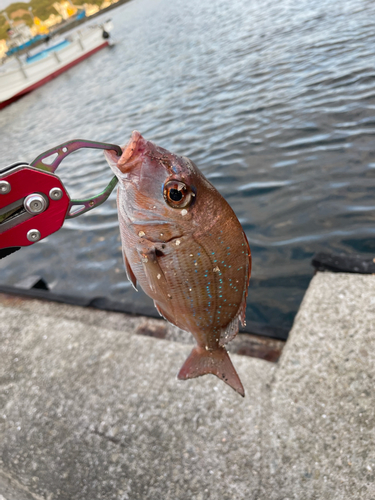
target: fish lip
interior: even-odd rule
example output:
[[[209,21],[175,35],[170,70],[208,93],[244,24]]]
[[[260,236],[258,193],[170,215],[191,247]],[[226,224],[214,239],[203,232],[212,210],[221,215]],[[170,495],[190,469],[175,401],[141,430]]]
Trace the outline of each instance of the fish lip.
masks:
[[[127,165],[132,163],[132,156],[139,156],[135,153],[138,153],[138,147],[140,140],[144,140],[142,136],[138,131],[134,130],[129,141],[127,145],[122,148],[123,152],[119,160],[118,159],[117,167],[123,172],[126,170],[128,170]]]
[[[139,159],[141,142],[145,141],[140,132],[134,130],[127,144],[121,147],[122,151],[122,155],[119,158],[114,151],[110,150],[105,150],[104,154],[107,161],[117,177],[124,178],[124,174],[126,174],[131,171],[136,161]]]

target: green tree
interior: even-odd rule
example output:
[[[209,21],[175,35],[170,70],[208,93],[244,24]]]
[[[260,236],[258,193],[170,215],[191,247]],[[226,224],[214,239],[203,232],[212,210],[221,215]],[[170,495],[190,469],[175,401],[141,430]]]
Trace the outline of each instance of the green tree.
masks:
[[[53,12],[56,16],[57,12],[53,6],[54,0],[32,0],[28,3],[22,2],[15,2],[9,5],[5,10],[10,18],[11,13],[16,11],[19,9],[23,9],[27,10],[31,7],[33,15],[38,17],[42,20],[46,20]]]
[[[78,5],[76,6],[82,5],[85,3],[89,3],[89,4],[101,6],[104,0],[72,0],[74,5]]]
[[[9,27],[8,23],[4,15],[0,14],[0,39],[6,39],[7,37],[7,30]]]
[[[34,15],[38,17],[42,20],[46,20],[51,14],[57,14],[57,12],[53,6],[54,0],[31,0],[29,5],[32,9]]]
[[[15,2],[6,7],[6,9],[4,9],[10,18],[12,13],[12,12],[16,11],[19,9],[21,9],[28,10],[29,4],[24,2]]]

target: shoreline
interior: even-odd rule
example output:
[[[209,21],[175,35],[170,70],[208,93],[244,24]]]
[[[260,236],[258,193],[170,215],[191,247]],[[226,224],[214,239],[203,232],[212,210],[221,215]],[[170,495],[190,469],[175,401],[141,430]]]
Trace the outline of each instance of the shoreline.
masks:
[[[18,56],[22,55],[39,46],[51,40],[56,36],[60,35],[78,27],[79,26],[116,8],[132,0],[119,0],[119,1],[107,7],[88,17],[70,22],[64,23],[60,23],[60,25],[55,25],[55,29],[51,30],[49,38],[44,39],[37,41],[30,47],[26,47],[12,56]],[[3,57],[3,63],[5,63],[8,57]]]

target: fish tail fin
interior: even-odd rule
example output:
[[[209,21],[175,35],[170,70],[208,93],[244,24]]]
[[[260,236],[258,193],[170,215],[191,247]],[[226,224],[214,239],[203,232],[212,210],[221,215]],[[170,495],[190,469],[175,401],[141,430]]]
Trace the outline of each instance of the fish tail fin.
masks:
[[[225,348],[221,346],[213,350],[207,350],[203,347],[195,346],[182,367],[178,375],[178,379],[183,380],[200,376],[210,373],[215,375],[231,387],[242,396],[245,396],[244,388],[236,371]]]

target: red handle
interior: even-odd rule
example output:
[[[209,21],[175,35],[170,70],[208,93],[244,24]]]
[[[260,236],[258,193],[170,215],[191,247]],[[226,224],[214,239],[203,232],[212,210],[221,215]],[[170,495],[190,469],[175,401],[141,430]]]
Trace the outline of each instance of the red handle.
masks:
[[[60,179],[51,173],[35,169],[27,165],[20,165],[0,173],[0,184],[3,188],[0,192],[0,249],[12,247],[28,246],[44,238],[60,229],[64,222],[70,202],[70,198]],[[33,214],[24,209],[25,198],[31,194],[40,195],[45,204],[44,212]],[[5,219],[5,215],[10,209],[15,210],[14,214]]]

